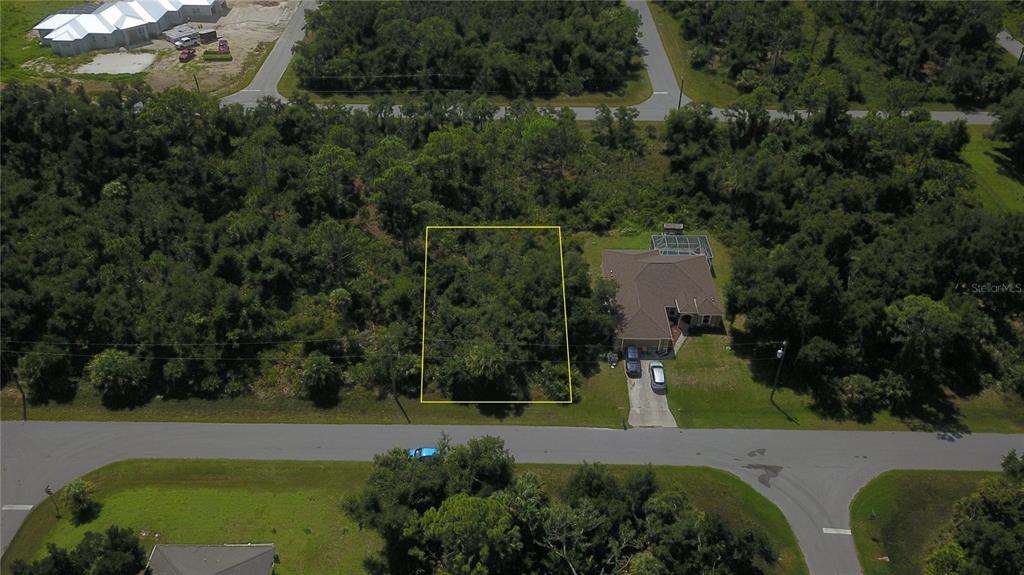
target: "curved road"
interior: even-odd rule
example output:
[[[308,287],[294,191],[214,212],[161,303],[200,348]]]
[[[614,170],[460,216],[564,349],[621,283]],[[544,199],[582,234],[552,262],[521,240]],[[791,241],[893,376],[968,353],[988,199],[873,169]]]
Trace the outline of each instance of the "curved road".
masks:
[[[500,436],[519,462],[570,463],[597,461],[608,463],[708,466],[734,473],[778,506],[791,524],[813,575],[847,575],[860,573],[851,535],[827,531],[849,529],[849,504],[856,492],[877,474],[890,469],[998,469],[1002,456],[1011,449],[1024,450],[1024,435],[977,434],[963,437],[909,432],[871,432],[643,429],[624,430],[580,428],[491,426],[333,425],[36,422],[0,423],[2,458],[2,539],[5,549],[30,507],[45,499],[44,486],[56,488],[89,471],[112,462],[133,458],[215,458],[319,460],[365,460],[392,447],[431,444],[445,432],[457,442],[485,434]]]
[[[666,115],[681,103],[685,105],[691,101],[684,93],[680,100],[680,89],[647,2],[643,0],[627,0],[627,4],[639,12],[641,19],[640,37],[639,41],[644,55],[644,61],[652,86],[653,96],[633,107],[638,111],[638,121],[663,121]],[[237,103],[247,107],[253,107],[264,97],[280,100],[285,100],[277,90],[277,86],[284,73],[291,58],[292,48],[304,36],[305,12],[316,8],[317,0],[300,0],[300,4],[263,65],[249,85],[245,89],[221,99],[223,104]],[[932,119],[945,122],[963,119],[969,124],[991,125],[996,118],[987,112],[953,111],[931,112]],[[572,107],[578,120],[594,120],[597,115],[597,107]],[[1014,41],[1008,34],[1000,33],[999,43],[1009,50],[1017,46],[1006,44]],[[715,118],[724,119],[723,108],[713,108]],[[865,111],[850,111],[851,116],[860,117],[866,115]],[[771,111],[772,117],[783,117],[781,112]],[[367,105],[355,104],[352,108],[365,109]]]

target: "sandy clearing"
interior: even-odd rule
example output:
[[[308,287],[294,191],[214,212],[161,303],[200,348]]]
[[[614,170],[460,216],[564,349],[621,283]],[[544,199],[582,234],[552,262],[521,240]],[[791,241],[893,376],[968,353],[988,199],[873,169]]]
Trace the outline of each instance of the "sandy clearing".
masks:
[[[154,53],[140,52],[132,53],[113,53],[97,55],[92,61],[77,68],[75,73],[90,74],[130,74],[142,72],[152,64],[156,57]]]

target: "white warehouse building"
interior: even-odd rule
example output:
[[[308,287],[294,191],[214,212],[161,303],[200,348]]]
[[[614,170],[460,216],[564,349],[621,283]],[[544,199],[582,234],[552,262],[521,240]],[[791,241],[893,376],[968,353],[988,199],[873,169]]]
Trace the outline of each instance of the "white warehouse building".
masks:
[[[226,0],[123,0],[101,4],[91,13],[54,13],[32,28],[39,33],[42,44],[49,46],[59,55],[70,56],[96,49],[109,49],[138,44],[153,38],[158,38],[163,31],[188,21],[214,21],[227,12]]]

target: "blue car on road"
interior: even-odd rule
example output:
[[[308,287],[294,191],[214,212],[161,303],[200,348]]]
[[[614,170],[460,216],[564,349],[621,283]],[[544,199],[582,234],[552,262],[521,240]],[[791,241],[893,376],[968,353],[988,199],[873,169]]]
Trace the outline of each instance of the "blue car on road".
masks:
[[[418,448],[411,448],[407,451],[410,458],[423,459],[435,456],[439,451],[437,448],[427,447],[422,447]]]

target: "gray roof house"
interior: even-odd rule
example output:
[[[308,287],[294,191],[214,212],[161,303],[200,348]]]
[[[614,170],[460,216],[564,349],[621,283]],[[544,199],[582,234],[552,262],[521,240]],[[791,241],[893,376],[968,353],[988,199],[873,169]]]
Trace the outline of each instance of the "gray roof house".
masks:
[[[714,283],[707,255],[663,255],[657,250],[605,250],[602,255],[603,276],[618,282],[617,300],[624,312],[624,320],[617,335],[616,346],[619,350],[632,345],[639,347],[642,353],[665,355],[673,351],[673,345],[679,335],[692,328],[721,328],[724,306]]]
[[[202,545],[157,544],[152,550],[146,572],[153,575],[270,575],[273,571],[276,550],[274,544]]]

